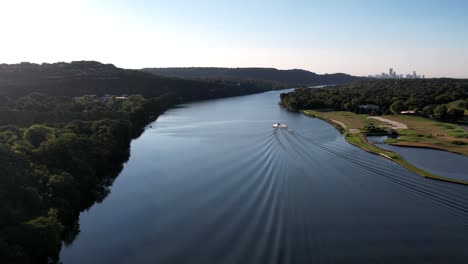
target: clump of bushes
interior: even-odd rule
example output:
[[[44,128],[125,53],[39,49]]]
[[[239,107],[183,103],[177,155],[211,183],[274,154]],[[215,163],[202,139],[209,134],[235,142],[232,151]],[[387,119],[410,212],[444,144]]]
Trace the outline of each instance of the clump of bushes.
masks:
[[[364,129],[364,133],[368,135],[387,135],[388,133],[388,131],[382,128],[375,126],[374,123],[367,123],[369,124],[365,124]]]

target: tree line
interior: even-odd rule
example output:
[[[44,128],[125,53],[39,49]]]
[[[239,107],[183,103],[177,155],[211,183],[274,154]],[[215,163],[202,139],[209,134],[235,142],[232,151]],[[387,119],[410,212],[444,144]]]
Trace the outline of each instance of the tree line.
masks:
[[[290,93],[282,93],[280,104],[288,110],[295,111],[302,109],[331,109],[341,111],[349,111],[357,113],[366,113],[374,115],[388,114],[390,113],[399,114],[404,111],[436,118],[443,120],[453,121],[463,119],[465,109],[468,109],[468,80],[452,79],[444,79],[389,80],[368,80],[356,82],[346,85],[315,89],[299,88]]]
[[[45,263],[56,260],[63,240],[71,240],[77,232],[77,223],[79,212],[104,198],[113,179],[122,168],[122,164],[128,159],[131,139],[139,134],[143,126],[150,120],[150,116],[156,116],[171,104],[168,98],[146,99],[140,96],[132,96],[120,102],[111,99],[106,103],[86,99],[74,101],[71,105],[79,104],[82,109],[88,109],[93,112],[106,107],[110,111],[122,113],[119,117],[111,116],[97,120],[71,120],[66,122],[34,124],[26,127],[11,125],[0,127],[0,165],[3,169],[0,179],[1,206],[0,213],[0,255],[4,263]],[[37,105],[37,109],[31,108],[27,110],[42,111],[44,106]],[[24,102],[23,97],[17,101],[19,108]]]
[[[366,78],[348,75],[343,73],[323,74],[319,74],[301,69],[281,70],[273,68],[227,68],[205,67],[190,67],[188,68],[146,68],[142,70],[156,75],[170,77],[175,77],[191,79],[220,80],[229,80],[248,81],[263,82],[265,85],[289,87],[296,87],[300,85],[310,85],[344,84],[359,80]]]

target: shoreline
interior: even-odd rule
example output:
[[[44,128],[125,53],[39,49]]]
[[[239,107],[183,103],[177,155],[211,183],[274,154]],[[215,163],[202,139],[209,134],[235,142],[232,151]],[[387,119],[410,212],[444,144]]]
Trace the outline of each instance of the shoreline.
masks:
[[[405,142],[403,141],[396,141],[398,142],[394,142],[390,143],[384,142],[384,144],[387,144],[392,146],[401,147],[418,148],[425,149],[429,149],[441,151],[459,155],[464,156],[465,156],[464,154],[457,152],[448,150],[441,148],[431,146],[427,146],[413,145],[413,143],[409,143],[408,145],[403,144],[399,144]]]
[[[468,181],[449,178],[433,174],[415,166],[404,159],[402,156],[395,152],[383,149],[373,144],[368,141],[365,134],[361,132],[354,133],[350,133],[346,127],[344,127],[330,119],[315,115],[311,115],[301,110],[300,112],[305,115],[309,117],[317,118],[327,122],[333,126],[343,134],[347,142],[367,152],[372,154],[381,156],[396,163],[414,173],[425,178],[457,184],[468,185]]]

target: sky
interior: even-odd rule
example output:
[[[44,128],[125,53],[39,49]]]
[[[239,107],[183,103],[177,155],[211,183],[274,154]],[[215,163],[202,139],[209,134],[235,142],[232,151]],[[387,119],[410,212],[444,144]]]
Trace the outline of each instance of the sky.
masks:
[[[428,77],[445,77],[468,78],[468,1],[462,0],[411,0],[338,0],[316,1],[311,0],[267,1],[243,0],[227,1],[185,0],[151,1],[145,0],[0,0],[0,63],[17,63],[25,61],[37,63],[82,60],[94,60],[124,68],[167,67],[270,67],[282,69],[300,68],[319,73],[343,72],[355,75],[366,75],[387,72],[390,67],[403,74],[415,71]]]

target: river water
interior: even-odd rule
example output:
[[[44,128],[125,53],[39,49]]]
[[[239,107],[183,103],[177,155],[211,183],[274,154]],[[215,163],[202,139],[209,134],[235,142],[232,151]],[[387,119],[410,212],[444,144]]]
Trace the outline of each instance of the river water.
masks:
[[[174,108],[159,117],[131,146],[131,157],[114,183],[108,197],[80,215],[80,233],[72,244],[62,248],[61,259],[64,263],[316,263],[468,263],[468,187],[422,178],[383,158],[366,152],[347,143],[339,132],[326,122],[282,110],[277,104],[280,92],[275,91],[260,94],[193,103]],[[290,129],[272,129],[272,123],[286,123]]]

